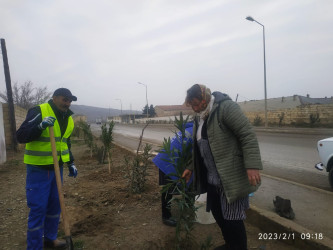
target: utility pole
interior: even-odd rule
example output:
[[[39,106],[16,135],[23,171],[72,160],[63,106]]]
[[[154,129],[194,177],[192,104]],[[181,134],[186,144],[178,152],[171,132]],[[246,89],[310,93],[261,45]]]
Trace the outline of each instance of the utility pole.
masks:
[[[8,103],[9,115],[10,124],[11,128],[12,140],[12,145],[15,152],[17,151],[16,129],[15,114],[13,99],[12,95],[12,91],[10,74],[8,60],[5,39],[1,39],[1,46],[3,61],[4,66],[4,70],[6,85]]]
[[[147,112],[147,120],[149,116],[149,114],[148,116],[149,108],[148,104],[147,89],[147,85],[143,83],[139,82],[137,83],[143,85],[144,85],[146,89],[146,98]]]
[[[264,25],[260,23],[250,16],[249,15],[246,19],[253,22],[253,21],[262,26],[263,28],[263,48],[264,66],[264,86],[265,104],[265,128],[269,127],[268,126],[267,109],[267,96],[266,73],[266,62],[265,45],[265,29]]]
[[[130,109],[131,109],[131,113],[133,116],[133,124],[135,124],[135,112],[132,113],[132,103]]]

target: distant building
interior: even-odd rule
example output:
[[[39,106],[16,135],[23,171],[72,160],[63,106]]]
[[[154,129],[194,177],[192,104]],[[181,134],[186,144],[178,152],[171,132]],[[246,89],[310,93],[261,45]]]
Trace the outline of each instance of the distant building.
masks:
[[[81,121],[87,122],[87,116],[80,114],[74,114],[73,117],[74,123]]]
[[[109,123],[113,121],[115,123],[122,123],[122,121],[121,116],[114,116],[110,117],[107,117],[106,122],[107,123]]]
[[[125,115],[115,116],[107,117],[106,122],[108,123],[112,121],[115,123],[135,123],[135,120],[138,119],[144,118],[147,116],[144,114],[123,114]]]
[[[310,98],[310,97],[308,94],[307,97],[302,96],[298,96],[300,100],[301,104],[301,105],[318,104],[333,104],[333,96],[332,96],[328,98],[327,97],[323,98]]]
[[[271,98],[267,99],[267,110],[271,111],[275,110],[284,109],[290,109],[303,106],[305,105],[324,104],[333,104],[333,97],[327,98],[310,98],[309,95],[306,97],[304,96],[294,95],[292,96],[275,98]],[[264,111],[265,107],[265,100],[263,99],[261,100],[255,100],[240,102],[238,102],[239,105],[244,112]]]
[[[194,114],[194,113],[191,107],[189,107],[183,104],[184,105],[158,105],[154,107],[155,111],[157,117],[176,116],[180,114],[182,111],[183,115],[190,115]]]

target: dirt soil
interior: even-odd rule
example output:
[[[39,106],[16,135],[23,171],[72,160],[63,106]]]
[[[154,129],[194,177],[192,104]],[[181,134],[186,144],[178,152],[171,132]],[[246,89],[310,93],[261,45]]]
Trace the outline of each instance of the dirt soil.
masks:
[[[117,146],[112,149],[112,158],[111,175],[108,171],[108,164],[98,164],[96,160],[90,158],[87,148],[80,143],[73,143],[72,148],[78,170],[78,177],[74,179],[67,176],[68,170],[64,169],[64,184],[63,188],[67,210],[70,219],[72,238],[77,249],[172,249],[175,233],[175,228],[165,226],[161,220],[160,188],[158,184],[158,170],[152,163],[149,168],[145,192],[139,195],[130,193],[128,189],[127,182],[122,171],[125,155],[134,156],[130,152]],[[1,182],[0,201],[0,249],[26,249],[26,235],[28,212],[25,195],[25,166],[22,162],[23,152],[15,153],[7,152],[7,163],[0,165],[0,178]],[[294,249],[290,246],[280,241],[263,241],[258,239],[258,234],[263,232],[255,226],[246,222],[246,227],[248,238],[248,249]],[[198,242],[202,242],[210,235],[214,245],[211,249],[224,243],[217,223],[206,225],[195,223],[194,235]],[[63,236],[61,223],[59,229],[59,237]]]

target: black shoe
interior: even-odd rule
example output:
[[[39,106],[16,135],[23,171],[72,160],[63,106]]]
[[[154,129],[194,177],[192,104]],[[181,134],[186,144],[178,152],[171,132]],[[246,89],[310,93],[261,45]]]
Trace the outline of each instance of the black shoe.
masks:
[[[67,248],[67,244],[65,240],[58,239],[51,241],[53,240],[44,239],[44,246],[45,248],[60,249],[64,249],[66,246]]]
[[[177,223],[177,222],[174,218],[170,217],[171,218],[162,218],[163,224],[168,225],[166,226],[176,227]]]

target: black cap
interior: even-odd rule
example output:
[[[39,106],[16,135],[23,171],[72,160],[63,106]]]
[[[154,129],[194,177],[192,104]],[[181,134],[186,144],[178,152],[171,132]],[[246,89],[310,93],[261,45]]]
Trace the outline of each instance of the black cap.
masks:
[[[65,88],[60,88],[56,90],[55,91],[53,94],[53,96],[63,96],[68,98],[72,100],[73,101],[77,101],[77,97],[72,95],[71,91],[69,89]]]

